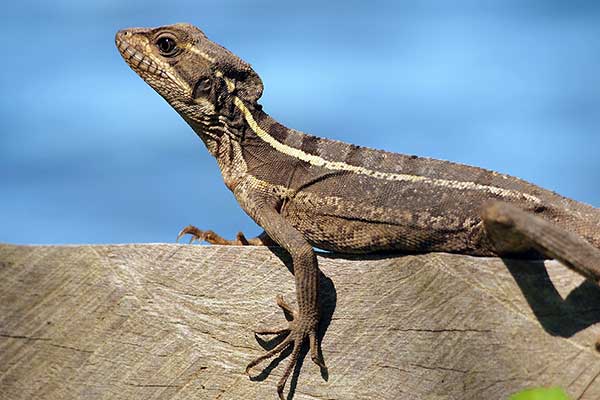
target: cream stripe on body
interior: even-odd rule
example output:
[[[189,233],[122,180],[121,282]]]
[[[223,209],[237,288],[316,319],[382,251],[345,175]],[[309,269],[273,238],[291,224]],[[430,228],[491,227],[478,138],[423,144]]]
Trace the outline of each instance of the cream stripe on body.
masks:
[[[246,106],[237,96],[233,99],[235,104],[242,112],[246,120],[256,135],[276,150],[280,152],[308,163],[312,165],[332,170],[348,171],[359,174],[390,181],[423,182],[437,186],[455,189],[479,190],[488,192],[503,197],[508,197],[517,199],[524,198],[532,202],[541,203],[541,200],[535,196],[493,186],[483,185],[472,182],[457,181],[431,178],[422,176],[396,173],[390,173],[373,170],[364,167],[352,165],[343,162],[327,160],[315,155],[309,154],[299,149],[293,148],[278,141],[259,126]]]

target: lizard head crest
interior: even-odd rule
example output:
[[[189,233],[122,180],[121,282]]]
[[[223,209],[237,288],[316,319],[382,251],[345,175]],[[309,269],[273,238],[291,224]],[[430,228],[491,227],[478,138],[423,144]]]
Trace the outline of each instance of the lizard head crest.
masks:
[[[248,64],[223,47],[209,40],[201,30],[190,24],[176,24],[155,28],[132,28],[121,30],[116,34],[115,41],[121,55],[132,69],[175,108],[193,128],[211,136],[207,129],[218,127],[218,120],[232,118],[236,96],[250,106],[255,106],[263,91],[263,85],[261,79]]]

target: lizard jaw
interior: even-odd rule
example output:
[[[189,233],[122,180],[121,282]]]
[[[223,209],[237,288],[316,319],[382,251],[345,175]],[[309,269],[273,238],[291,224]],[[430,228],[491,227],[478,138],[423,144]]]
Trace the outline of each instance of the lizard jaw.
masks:
[[[154,56],[151,42],[144,36],[145,30],[141,28],[131,28],[118,31],[115,37],[115,43],[119,51],[123,58],[133,71],[145,80],[164,97],[168,97],[168,93],[163,93],[163,89],[165,79],[177,88],[170,88],[171,91],[176,90],[181,91],[183,96],[191,97],[192,93],[192,87],[176,73],[168,63]]]
[[[128,65],[138,74],[147,73],[165,78],[168,78],[168,74],[161,68],[161,66],[141,51],[136,48],[136,46],[126,39],[126,36],[130,36],[128,30],[116,32],[115,41],[116,45],[120,53]]]

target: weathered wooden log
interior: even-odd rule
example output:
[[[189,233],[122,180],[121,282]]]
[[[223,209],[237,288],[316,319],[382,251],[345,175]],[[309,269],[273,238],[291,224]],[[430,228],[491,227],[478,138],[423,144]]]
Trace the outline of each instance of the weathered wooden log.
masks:
[[[193,246],[156,244],[148,245],[32,246],[0,245],[0,399],[276,399],[275,385],[287,360],[278,359],[254,369],[252,381],[244,372],[245,365],[273,343],[261,341],[250,332],[256,327],[282,324],[282,314],[274,302],[276,293],[294,301],[293,280],[286,257],[279,250],[254,247]],[[574,399],[600,399],[600,356],[592,344],[600,333],[600,289],[555,262],[522,262],[444,254],[347,259],[324,253],[320,258],[323,309],[322,344],[328,375],[306,358],[285,388],[296,399],[503,399],[526,387],[555,385],[563,387]]]

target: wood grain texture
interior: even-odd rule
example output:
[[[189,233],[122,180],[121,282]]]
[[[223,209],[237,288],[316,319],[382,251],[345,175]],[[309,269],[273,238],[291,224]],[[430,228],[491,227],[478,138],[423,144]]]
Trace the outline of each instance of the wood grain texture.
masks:
[[[158,244],[152,245],[40,246],[0,245],[0,399],[276,399],[275,384],[282,371],[278,361],[254,369],[254,382],[243,373],[246,364],[264,351],[250,329],[282,322],[274,300],[276,293],[293,302],[294,282],[282,253],[257,247],[190,246]],[[415,256],[344,259],[329,255],[319,257],[323,306],[323,353],[330,372],[325,378],[308,357],[290,381],[293,399],[504,399],[511,393],[530,386],[560,385],[575,399],[600,399],[600,356],[592,347],[600,328],[600,289],[555,262],[533,263],[435,253]]]

